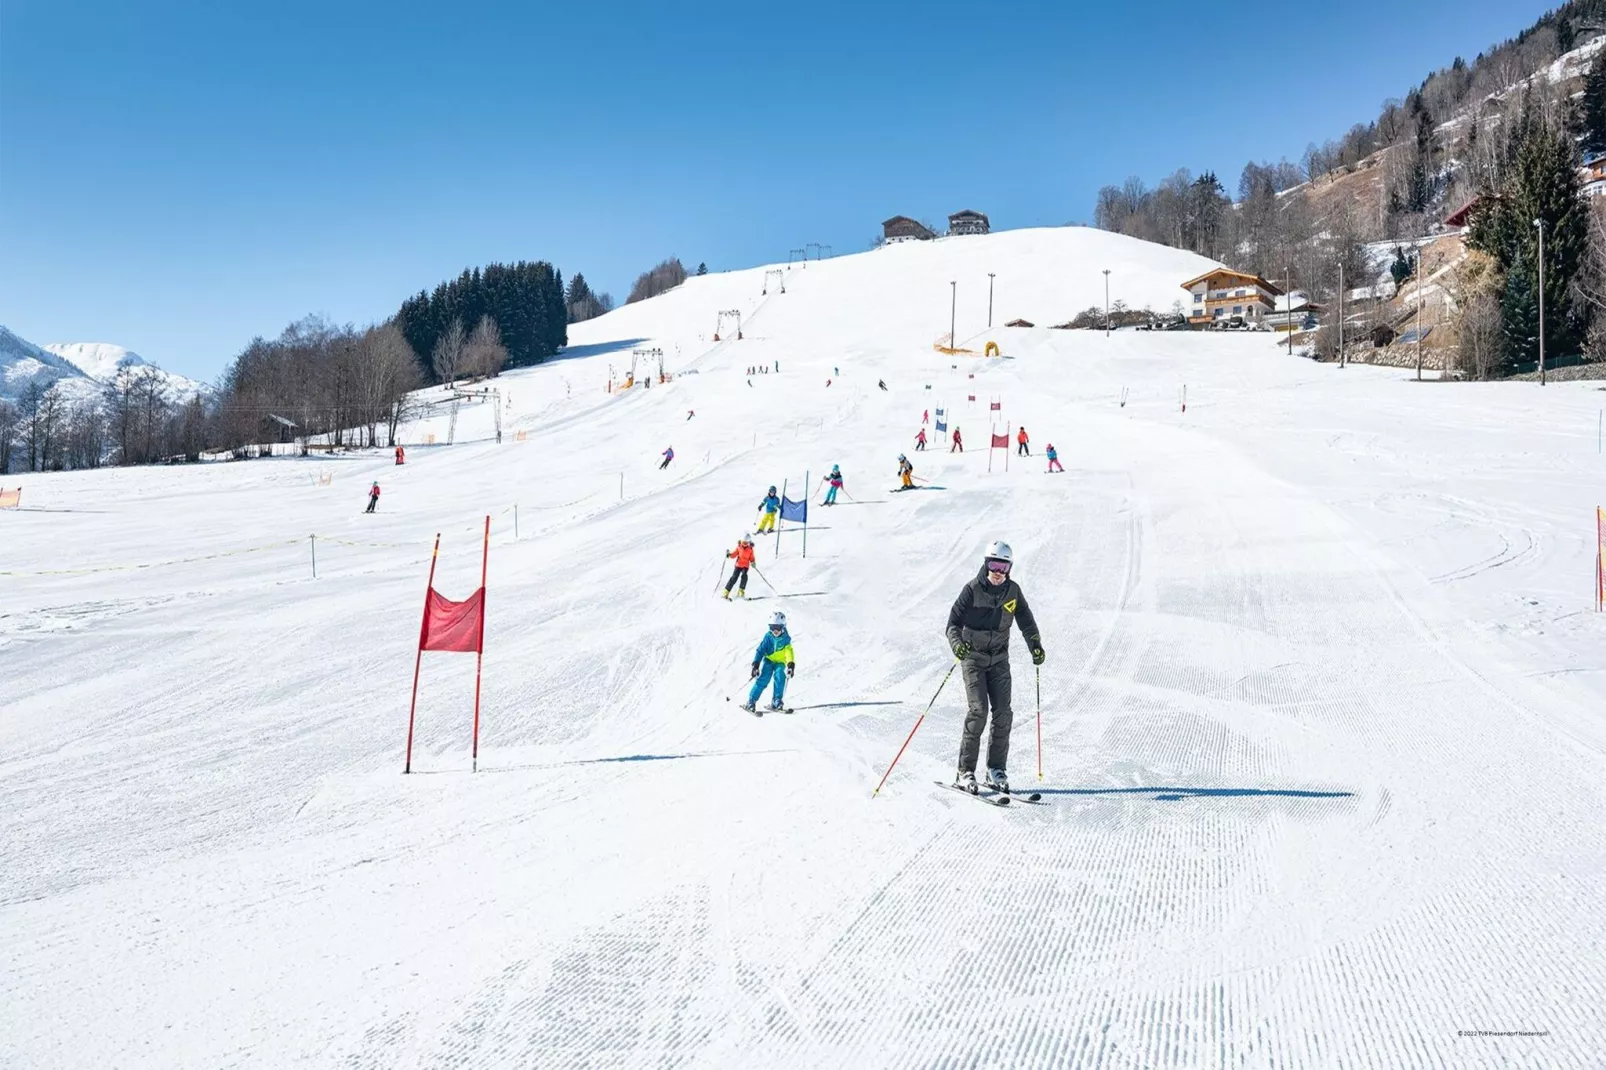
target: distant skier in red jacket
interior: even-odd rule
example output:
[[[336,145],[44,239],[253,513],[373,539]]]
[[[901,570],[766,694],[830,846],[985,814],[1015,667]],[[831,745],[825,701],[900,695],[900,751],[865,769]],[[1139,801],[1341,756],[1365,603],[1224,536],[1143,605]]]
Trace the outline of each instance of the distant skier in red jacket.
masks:
[[[381,493],[379,483],[374,481],[369,492],[369,500],[365,513],[374,513]]]
[[[734,586],[738,598],[744,598],[749,569],[753,566],[756,556],[756,552],[750,535],[744,534],[740,539],[735,549],[727,553],[726,558],[735,558],[735,566],[724,588],[723,597],[728,600]]]

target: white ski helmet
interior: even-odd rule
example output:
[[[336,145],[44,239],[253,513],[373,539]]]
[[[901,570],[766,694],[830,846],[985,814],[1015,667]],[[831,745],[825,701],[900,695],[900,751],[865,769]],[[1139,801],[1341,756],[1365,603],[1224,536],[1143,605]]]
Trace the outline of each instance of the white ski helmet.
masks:
[[[739,538],[739,543],[747,544],[751,544],[753,537],[751,533],[745,533]]]
[[[984,555],[984,560],[1000,560],[1012,563],[1012,550],[1008,543],[999,540],[995,540],[987,545]]]
[[[770,628],[779,627],[786,628],[786,616],[784,612],[778,611],[772,615],[770,622]]]

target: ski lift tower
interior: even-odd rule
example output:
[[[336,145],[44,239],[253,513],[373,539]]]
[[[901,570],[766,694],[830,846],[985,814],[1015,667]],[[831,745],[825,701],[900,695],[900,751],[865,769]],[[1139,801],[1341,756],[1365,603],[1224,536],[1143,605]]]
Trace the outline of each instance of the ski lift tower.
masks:
[[[632,369],[631,373],[632,381],[636,376],[639,368],[643,373],[648,372],[656,363],[658,380],[661,384],[666,381],[663,355],[661,348],[638,347],[632,350]]]
[[[781,269],[769,269],[765,271],[764,285],[760,296],[767,296],[771,277],[774,277],[779,286],[779,292],[783,294],[786,293],[784,281],[784,271]]]

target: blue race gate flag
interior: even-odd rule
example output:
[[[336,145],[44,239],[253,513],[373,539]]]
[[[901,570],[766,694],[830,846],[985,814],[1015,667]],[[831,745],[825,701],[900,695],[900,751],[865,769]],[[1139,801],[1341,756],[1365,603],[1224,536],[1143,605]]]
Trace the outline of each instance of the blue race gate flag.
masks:
[[[778,519],[783,522],[800,523],[803,527],[803,555],[806,559],[807,539],[807,492],[810,487],[809,474],[806,472],[804,482],[806,497],[800,501],[790,499],[786,493],[787,481],[783,481],[781,496],[781,505]],[[777,523],[776,532],[776,554],[779,555],[781,526]]]

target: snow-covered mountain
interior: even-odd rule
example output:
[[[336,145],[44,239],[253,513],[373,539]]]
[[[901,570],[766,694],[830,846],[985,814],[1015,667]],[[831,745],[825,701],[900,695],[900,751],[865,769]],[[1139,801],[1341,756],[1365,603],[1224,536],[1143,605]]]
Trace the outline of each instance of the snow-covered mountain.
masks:
[[[70,362],[44,348],[23,339],[0,325],[0,400],[17,397],[35,380],[46,383],[85,377],[83,372]]]
[[[0,399],[16,399],[35,380],[47,385],[58,381],[72,400],[94,395],[124,367],[150,367],[165,380],[174,399],[182,402],[209,389],[205,384],[162,369],[123,347],[105,343],[53,343],[42,346],[29,342],[0,325]]]
[[[148,367],[157,371],[167,383],[171,394],[178,400],[187,400],[197,394],[208,391],[206,385],[182,375],[164,370],[124,347],[109,343],[89,342],[48,343],[41,348],[67,361],[88,377],[101,383],[110,382],[124,367]]]

